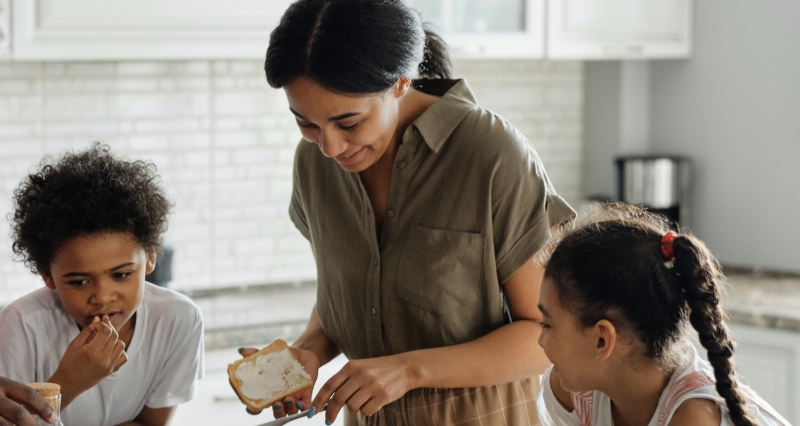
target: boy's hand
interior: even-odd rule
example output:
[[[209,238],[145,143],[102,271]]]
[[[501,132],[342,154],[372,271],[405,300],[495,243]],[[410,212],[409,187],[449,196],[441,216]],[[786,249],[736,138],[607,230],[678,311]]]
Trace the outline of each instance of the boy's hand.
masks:
[[[92,387],[119,368],[128,360],[124,351],[125,345],[118,337],[117,331],[115,330],[108,317],[104,315],[101,321],[97,316],[90,326],[85,327],[70,344],[61,360],[57,369],[50,381],[62,385],[62,409],[66,407],[75,397]]]

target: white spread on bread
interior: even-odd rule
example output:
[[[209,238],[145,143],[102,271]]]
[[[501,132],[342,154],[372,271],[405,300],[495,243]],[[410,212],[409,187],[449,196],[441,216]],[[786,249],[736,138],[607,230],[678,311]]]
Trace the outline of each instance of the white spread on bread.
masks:
[[[242,382],[240,388],[243,395],[254,400],[263,399],[270,400],[282,393],[287,389],[294,387],[303,382],[311,380],[311,376],[305,371],[301,365],[291,354],[287,349],[281,351],[263,354],[251,361],[243,361],[236,370],[235,377]]]

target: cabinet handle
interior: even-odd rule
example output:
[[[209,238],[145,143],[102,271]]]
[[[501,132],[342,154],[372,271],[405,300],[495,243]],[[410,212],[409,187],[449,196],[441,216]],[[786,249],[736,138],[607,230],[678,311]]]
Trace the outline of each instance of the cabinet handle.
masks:
[[[642,45],[638,44],[606,44],[601,47],[604,54],[622,55],[639,56],[644,54],[644,49]]]

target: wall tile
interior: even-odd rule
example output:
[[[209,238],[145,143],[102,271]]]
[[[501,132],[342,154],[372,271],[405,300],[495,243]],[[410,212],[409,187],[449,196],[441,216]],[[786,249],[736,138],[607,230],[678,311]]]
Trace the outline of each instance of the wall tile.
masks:
[[[41,63],[0,63],[0,215],[10,213],[12,192],[43,155],[88,147],[94,139],[110,144],[114,153],[155,163],[174,206],[164,244],[174,248],[172,288],[186,291],[261,284],[310,281],[317,278],[309,246],[288,218],[294,152],[301,138],[282,90],[271,90],[264,78],[262,61],[183,61],[175,62]],[[518,61],[456,61],[455,74],[466,78],[481,104],[513,123],[535,146],[559,194],[576,203],[580,194],[583,64],[576,62]],[[12,258],[8,225],[0,231],[0,306],[43,285],[40,279]]]

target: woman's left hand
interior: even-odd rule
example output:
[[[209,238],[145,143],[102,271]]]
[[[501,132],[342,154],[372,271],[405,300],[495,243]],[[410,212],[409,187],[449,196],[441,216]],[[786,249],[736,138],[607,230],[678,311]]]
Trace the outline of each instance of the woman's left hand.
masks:
[[[336,418],[344,405],[353,413],[360,412],[366,416],[372,415],[385,405],[398,399],[410,390],[414,388],[413,379],[416,375],[411,366],[402,361],[402,355],[355,360],[351,360],[336,374],[330,378],[320,390],[312,402],[313,407],[318,411],[327,403],[325,418],[332,423]]]

